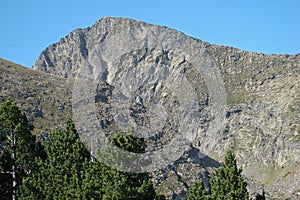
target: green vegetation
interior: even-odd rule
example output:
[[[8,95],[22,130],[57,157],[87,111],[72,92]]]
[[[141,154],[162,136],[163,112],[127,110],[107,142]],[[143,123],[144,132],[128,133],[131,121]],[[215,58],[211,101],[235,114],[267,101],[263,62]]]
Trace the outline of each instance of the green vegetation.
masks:
[[[102,176],[105,181],[106,179],[106,185],[104,188],[104,194],[103,199],[137,199],[135,200],[142,199],[149,200],[154,199],[156,195],[152,182],[148,173],[132,173],[120,171],[108,167],[104,167],[104,170]],[[118,133],[111,138],[111,143],[116,146],[127,151],[138,153],[145,153],[144,143],[143,139],[138,138],[130,134],[126,134]],[[113,198],[111,197],[116,196]]]
[[[202,179],[192,185],[190,189],[188,190],[187,195],[188,200],[209,200],[210,198],[210,197],[205,189]]]
[[[1,105],[0,110],[0,173],[1,183],[0,185],[1,197],[5,199],[16,199],[16,192],[22,183],[22,179],[27,177],[37,171],[37,164],[35,161],[36,157],[43,156],[43,152],[40,144],[36,142],[35,136],[31,134],[33,127],[28,125],[28,121],[25,115],[20,113],[21,112],[16,105],[17,104],[10,99],[9,99]]]
[[[29,125],[27,118],[18,108],[12,100],[8,99],[0,107],[0,174],[0,190],[2,199],[71,199],[138,200],[162,200],[166,199],[164,195],[157,194],[153,186],[149,173],[133,173],[121,171],[107,166],[93,158],[80,140],[74,124],[70,118],[67,122],[65,130],[56,130],[45,140],[43,145],[36,141],[35,137],[32,133],[33,127]],[[222,167],[216,170],[215,174],[210,181],[210,187],[208,191],[205,188],[202,180],[193,184],[187,193],[188,200],[195,200],[230,199],[234,200],[249,199],[249,195],[247,191],[247,186],[241,174],[242,170],[237,167],[236,159],[230,150],[226,155]],[[130,152],[141,153],[145,153],[145,147],[144,140],[136,137],[130,132],[126,134],[118,133],[109,139],[113,147],[114,146]],[[117,159],[108,153],[107,157],[113,159]],[[265,199],[263,194],[260,199]]]
[[[28,199],[62,199],[66,198],[71,199],[81,199],[87,197],[89,194],[87,190],[86,185],[88,174],[82,172],[88,172],[90,168],[87,168],[89,159],[89,154],[80,141],[79,137],[71,120],[68,120],[66,130],[64,131],[59,130],[52,133],[48,141],[46,141],[44,145],[47,158],[45,159],[38,159],[38,172],[24,179],[22,186],[19,191],[19,196]]]
[[[13,101],[9,99],[0,106],[1,137],[0,166],[1,171],[0,175],[1,181],[0,188],[3,199],[121,199],[141,199],[150,200],[155,198],[164,200],[164,196],[156,194],[148,173],[143,173],[137,174],[119,171],[106,166],[92,159],[89,153],[81,142],[72,120],[67,120],[66,130],[58,130],[53,132],[43,145],[36,143],[35,137],[31,132],[33,126],[28,126],[28,122],[26,116],[22,114]],[[120,132],[110,139],[118,147],[135,152],[144,152],[144,147],[143,140],[131,135],[123,135]]]
[[[210,180],[210,191],[206,191],[203,184],[202,179],[192,185],[187,194],[188,200],[194,200],[199,199],[208,200],[206,199],[213,200],[228,200],[226,199],[235,200],[244,200],[249,199],[249,195],[247,189],[247,185],[243,178],[241,174],[242,170],[238,168],[235,157],[232,151],[227,151],[224,161],[221,167],[217,169],[214,176]]]
[[[247,189],[247,185],[242,175],[241,176],[242,169],[237,168],[237,163],[234,155],[232,151],[228,151],[226,154],[222,167],[216,170],[216,175],[210,180],[211,186],[211,196],[215,199],[231,199],[235,200],[249,199],[249,195]]]

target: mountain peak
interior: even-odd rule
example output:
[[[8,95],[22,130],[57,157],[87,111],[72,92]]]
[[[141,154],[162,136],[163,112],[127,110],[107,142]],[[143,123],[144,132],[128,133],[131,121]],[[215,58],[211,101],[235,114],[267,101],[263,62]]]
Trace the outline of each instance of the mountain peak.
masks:
[[[189,46],[192,40],[195,46],[202,46],[200,40],[196,40],[178,31],[162,26],[155,25],[126,18],[110,17],[105,17],[100,19],[91,27],[83,29],[76,29],[56,43],[46,48],[41,54],[36,61],[34,68],[53,74],[65,77],[75,77],[80,66],[77,66],[81,60],[85,60],[89,61],[92,52],[98,51],[105,44],[109,42],[114,43],[113,40],[117,43],[115,46],[107,46],[105,50],[107,51],[115,49],[123,49],[135,43],[137,48],[158,48],[160,49],[167,48],[171,49],[172,44],[172,40]],[[103,52],[97,52],[100,54]]]
[[[75,30],[55,44],[51,45],[42,52],[35,64],[34,69],[69,79],[76,82],[75,78],[78,74],[86,75],[99,81],[95,100],[100,113],[94,117],[100,120],[99,124],[104,128],[109,128],[114,125],[117,118],[112,117],[111,110],[111,100],[115,87],[123,92],[123,96],[129,104],[130,119],[139,126],[151,125],[148,114],[156,110],[161,120],[169,122],[163,126],[158,123],[158,127],[164,130],[158,134],[167,133],[157,139],[158,146],[150,144],[149,146],[158,149],[170,140],[171,136],[179,130],[178,126],[185,122],[194,130],[185,132],[187,136],[192,132],[198,137],[192,140],[192,147],[207,153],[208,156],[216,160],[229,148],[235,149],[239,163],[244,169],[245,175],[267,184],[273,196],[290,195],[300,187],[293,180],[300,176],[294,166],[298,166],[300,157],[299,146],[299,83],[300,55],[293,56],[287,55],[269,55],[245,51],[230,47],[213,45],[188,36],[181,32],[163,26],[159,26],[126,18],[104,17],[88,28]],[[186,157],[185,161],[176,162],[179,170],[184,171],[186,164],[192,167],[195,171],[190,171],[177,180],[188,180],[200,174],[190,174],[199,172],[199,166]],[[183,119],[174,115],[180,111],[189,111],[196,107],[197,119],[190,115]],[[210,134],[209,128],[212,124],[217,130],[216,134]],[[218,118],[212,111],[221,111],[217,114],[225,118]],[[178,187],[177,194],[184,193],[184,189]],[[278,169],[276,173],[272,174],[270,169]],[[153,102],[157,103],[158,107],[151,107]],[[211,106],[215,102],[219,103],[217,107]],[[158,180],[168,182],[168,178]],[[86,98],[83,94],[78,100]],[[125,110],[117,105],[118,110]],[[262,174],[256,173],[258,168]],[[164,108],[166,112],[160,111]]]

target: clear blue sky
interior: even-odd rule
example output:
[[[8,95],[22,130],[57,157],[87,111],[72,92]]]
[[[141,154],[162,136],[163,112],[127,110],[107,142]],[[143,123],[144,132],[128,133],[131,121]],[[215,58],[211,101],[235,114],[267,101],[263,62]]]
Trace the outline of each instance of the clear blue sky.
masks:
[[[98,19],[105,16],[116,16],[130,18],[155,24],[167,26],[183,32],[188,35],[195,37],[213,44],[231,46],[250,51],[266,53],[289,54],[293,54],[300,53],[300,0],[186,0],[182,1],[170,0],[151,0],[147,1],[139,0],[83,0],[79,1],[73,0],[0,0],[0,57],[6,59],[13,61],[28,67],[32,66],[42,50],[66,35],[73,30],[77,28],[84,28],[90,26]]]

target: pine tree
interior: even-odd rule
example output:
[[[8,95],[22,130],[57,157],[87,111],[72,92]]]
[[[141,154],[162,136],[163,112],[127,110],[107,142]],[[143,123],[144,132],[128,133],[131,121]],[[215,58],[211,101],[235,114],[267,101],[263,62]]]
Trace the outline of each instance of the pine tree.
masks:
[[[147,200],[153,200],[156,195],[149,173],[134,173],[119,171],[115,169],[107,167],[102,170],[104,170],[102,175],[103,181],[103,192],[104,194],[103,199],[109,199],[124,200],[128,199],[133,200],[138,200],[142,199]],[[126,134],[118,133],[110,139],[111,143],[117,147],[130,152],[139,153],[145,153],[144,139],[136,137],[131,134]],[[161,200],[164,196],[160,196]],[[110,158],[110,155],[106,156]]]
[[[209,198],[207,191],[205,189],[202,179],[200,179],[200,180],[194,183],[188,191],[187,194],[187,199],[190,200],[208,200]]]
[[[38,161],[39,171],[31,176],[24,179],[22,187],[19,191],[20,195],[23,199],[110,199],[121,200],[123,199],[138,200],[142,199],[147,200],[153,200],[156,195],[153,185],[148,173],[140,173],[138,174],[120,171],[104,165],[100,162],[91,159],[89,154],[80,141],[77,133],[74,124],[69,120],[65,131],[58,130],[52,133],[48,141],[45,142],[45,149],[47,156],[47,160],[39,159]],[[117,146],[135,152],[144,152],[143,140],[129,135],[118,134],[110,140]]]
[[[99,162],[90,160],[89,162],[85,162],[83,168],[81,172],[82,182],[82,199],[102,199],[103,194],[102,189],[103,185],[102,174],[103,169],[105,166]]]
[[[83,199],[83,197],[90,197],[91,188],[91,182],[95,180],[89,176],[95,171],[89,162],[90,157],[89,153],[81,142],[73,122],[70,120],[67,121],[66,131],[58,130],[52,133],[48,141],[45,142],[45,150],[47,154],[47,159],[45,160],[39,159],[39,172],[25,179],[19,194],[24,198],[31,199]]]
[[[1,188],[0,190],[2,194],[1,198],[6,199],[17,199],[16,192],[22,181],[22,178],[28,176],[36,170],[36,166],[35,159],[38,155],[38,151],[40,151],[40,145],[36,143],[36,138],[32,133],[33,127],[28,124],[27,117],[20,111],[15,102],[9,99],[3,103],[0,108],[0,174],[1,182],[0,186]]]
[[[230,200],[244,200],[249,199],[249,195],[247,189],[247,184],[244,180],[244,179],[242,175],[241,176],[242,170],[237,167],[237,163],[234,155],[232,151],[228,151],[226,154],[224,161],[219,169],[216,170],[216,173],[214,177],[212,177],[210,181],[211,185],[211,195],[212,199],[221,200],[229,199]]]

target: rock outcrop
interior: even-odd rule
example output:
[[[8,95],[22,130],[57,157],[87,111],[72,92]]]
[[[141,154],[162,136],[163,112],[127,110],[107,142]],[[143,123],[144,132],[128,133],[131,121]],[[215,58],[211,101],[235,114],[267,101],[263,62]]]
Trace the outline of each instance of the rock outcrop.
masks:
[[[218,46],[189,37],[178,31],[129,19],[105,17],[96,22],[92,27],[76,30],[44,50],[36,61],[34,68],[56,76],[48,76],[59,80],[64,79],[80,88],[76,80],[84,77],[97,81],[95,92],[96,117],[99,121],[100,127],[112,132],[127,126],[127,121],[122,125],[121,117],[135,124],[135,128],[145,126],[151,131],[159,130],[148,138],[147,145],[148,151],[157,151],[169,143],[176,134],[185,130],[187,139],[192,138],[191,144],[179,158],[165,168],[154,171],[154,182],[157,188],[175,199],[180,199],[185,193],[189,185],[197,179],[202,178],[207,181],[214,168],[219,166],[225,151],[231,148],[235,151],[239,165],[243,168],[251,189],[255,190],[264,188],[270,198],[279,199],[283,197],[295,199],[299,198],[300,187],[299,183],[300,175],[299,164],[300,160],[299,109],[300,55],[271,55],[249,52],[230,47]],[[52,116],[43,114],[39,107],[41,103],[33,103],[27,113],[36,118]],[[72,86],[53,85],[55,91],[68,86],[67,93],[70,105]],[[55,112],[64,112],[69,109],[67,104],[59,105],[53,100],[52,104],[58,108]],[[115,112],[123,109],[127,109],[129,117],[118,116]],[[159,115],[153,119],[161,119],[164,123],[153,120],[151,113]],[[126,101],[128,105],[117,105],[121,100]],[[79,94],[75,96],[84,101],[86,97]],[[205,153],[206,157],[200,156],[201,152]],[[55,98],[53,93],[49,98]]]

